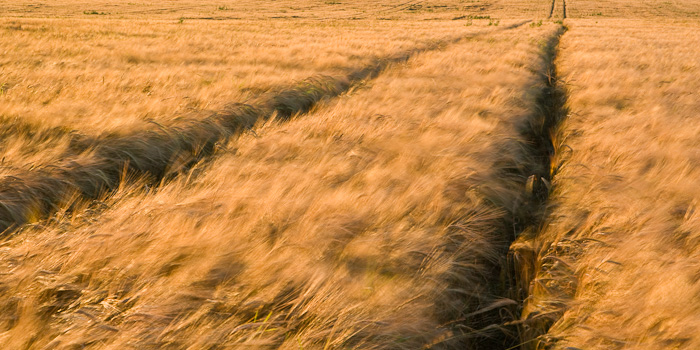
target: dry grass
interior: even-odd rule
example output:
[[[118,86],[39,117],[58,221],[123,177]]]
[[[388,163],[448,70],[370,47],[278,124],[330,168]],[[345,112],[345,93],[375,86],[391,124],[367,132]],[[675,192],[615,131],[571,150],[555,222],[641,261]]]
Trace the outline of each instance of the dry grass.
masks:
[[[496,328],[478,329],[501,321],[498,310],[515,302],[499,299],[505,282],[498,274],[512,232],[515,203],[523,200],[524,173],[532,171],[530,147],[520,131],[537,118],[535,102],[545,80],[539,75],[545,67],[541,49],[558,26],[546,25],[501,31],[417,56],[405,65],[395,66],[368,85],[287,124],[266,123],[231,143],[216,161],[150,193],[126,187],[99,213],[90,211],[59,217],[55,223],[22,230],[4,244],[1,260],[8,272],[0,277],[5,321],[0,339],[8,348],[127,348],[206,349],[243,347],[305,349],[350,348],[489,348],[505,346]]]
[[[698,280],[698,220],[696,205],[699,195],[695,185],[698,181],[698,126],[695,121],[700,105],[696,96],[700,38],[697,25],[669,25],[627,20],[606,21],[604,25],[591,20],[568,21],[571,28],[563,39],[558,67],[567,84],[569,116],[560,129],[558,155],[553,162],[556,172],[548,219],[533,247],[539,256],[524,319],[558,320],[544,342],[559,340],[556,348],[607,349],[697,349],[700,345],[697,295],[700,291]]]

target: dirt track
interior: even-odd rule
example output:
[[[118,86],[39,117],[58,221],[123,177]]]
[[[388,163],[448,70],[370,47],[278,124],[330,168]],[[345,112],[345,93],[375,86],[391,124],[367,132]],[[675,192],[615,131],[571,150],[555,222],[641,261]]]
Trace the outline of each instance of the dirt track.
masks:
[[[559,7],[556,6],[558,0],[552,0],[548,18],[557,17],[559,13],[555,13],[555,9],[557,8],[561,8],[561,18],[563,19],[567,18],[566,11],[566,1],[564,0],[560,0],[561,2],[561,6]]]

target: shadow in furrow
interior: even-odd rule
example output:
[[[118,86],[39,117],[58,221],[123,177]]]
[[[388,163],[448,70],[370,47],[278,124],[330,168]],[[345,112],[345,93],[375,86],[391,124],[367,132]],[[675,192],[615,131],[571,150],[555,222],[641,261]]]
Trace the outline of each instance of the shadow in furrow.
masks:
[[[561,26],[543,43],[539,61],[543,64],[533,82],[534,87],[527,98],[532,102],[530,114],[516,125],[519,137],[506,139],[494,149],[493,156],[497,158],[492,171],[474,179],[484,197],[489,199],[492,211],[496,214],[483,225],[476,225],[468,220],[450,225],[448,232],[454,246],[472,248],[465,256],[485,267],[488,271],[479,277],[489,288],[490,297],[483,300],[489,304],[471,305],[467,309],[472,311],[458,319],[463,324],[458,324],[454,317],[446,317],[457,330],[446,340],[438,344],[447,348],[461,348],[457,344],[462,341],[467,344],[466,348],[478,350],[483,349],[534,349],[539,336],[546,333],[552,322],[548,315],[528,314],[525,307],[530,291],[537,255],[532,242],[546,215],[552,177],[556,175],[551,163],[555,153],[554,137],[559,124],[568,115],[565,108],[566,96],[556,74],[555,60],[560,39],[567,28]],[[464,242],[475,242],[468,237],[473,231],[490,236],[492,252],[485,252],[483,247]],[[459,291],[469,279],[456,275],[449,291]],[[455,293],[444,296],[451,300],[458,300],[459,296]],[[435,343],[425,348],[439,348]],[[493,256],[500,256],[501,261],[494,260]]]
[[[127,179],[145,178],[148,183],[156,185],[189,169],[198,162],[214,153],[218,145],[226,142],[246,130],[251,130],[257,123],[275,118],[282,123],[296,115],[307,112],[320,101],[338,96],[362,81],[374,78],[390,65],[404,62],[416,55],[429,51],[437,50],[466,39],[486,35],[491,32],[483,32],[447,39],[381,59],[361,69],[353,70],[342,76],[315,76],[288,87],[264,94],[247,104],[236,103],[203,119],[192,119],[165,126],[155,123],[152,129],[138,131],[125,135],[78,141],[74,154],[68,155],[57,164],[27,171],[0,179],[0,232],[9,233],[21,225],[44,218],[62,208],[70,205],[69,201],[76,199],[98,199],[115,190]],[[523,21],[498,30],[514,29],[531,21]]]
[[[552,163],[557,147],[554,143],[559,125],[568,115],[566,104],[567,97],[565,88],[557,75],[555,61],[561,36],[566,32],[567,28],[563,25],[554,37],[552,37],[545,47],[546,66],[542,78],[546,84],[537,99],[537,107],[540,111],[539,116],[531,120],[529,124],[524,126],[522,133],[531,145],[533,153],[532,158],[536,162],[525,168],[529,174],[525,187],[527,200],[520,204],[515,216],[520,219],[514,225],[519,233],[511,245],[508,254],[508,265],[510,270],[511,298],[520,302],[519,308],[515,313],[521,316],[517,320],[507,323],[506,326],[515,327],[520,343],[513,349],[544,349],[546,345],[540,337],[546,334],[551,325],[559,318],[558,312],[564,312],[560,307],[557,312],[549,313],[532,312],[528,303],[535,287],[536,263],[539,253],[534,240],[548,214],[547,202],[551,188],[552,179],[556,174],[557,167]]]

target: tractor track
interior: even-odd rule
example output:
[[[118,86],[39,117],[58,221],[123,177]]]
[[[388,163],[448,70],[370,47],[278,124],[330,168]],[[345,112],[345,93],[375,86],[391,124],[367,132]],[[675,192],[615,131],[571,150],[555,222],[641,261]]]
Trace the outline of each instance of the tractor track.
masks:
[[[555,4],[556,2],[556,0],[552,0],[550,10],[548,17],[549,18],[551,18],[553,16]]]
[[[389,66],[406,61],[416,55],[429,51],[438,50],[466,39],[487,35],[494,31],[485,31],[437,41],[425,46],[406,51],[378,60],[363,68],[354,70],[343,76],[315,76],[274,92],[264,94],[249,104],[238,103],[205,118],[182,121],[172,125],[156,125],[151,129],[138,131],[125,135],[91,139],[87,142],[80,143],[80,148],[87,148],[86,152],[69,155],[55,164],[0,178],[0,230],[5,236],[24,224],[40,220],[69,205],[69,201],[100,199],[117,189],[121,185],[134,179],[146,179],[147,183],[154,185],[173,178],[214,153],[219,145],[247,130],[251,130],[257,123],[274,118],[283,122],[296,115],[306,113],[320,101],[338,96],[357,84],[376,77]],[[531,21],[524,21],[495,30],[502,31],[517,28]]]
[[[563,16],[564,19],[567,18],[566,9],[566,0],[562,0],[562,4]]]
[[[566,90],[557,74],[556,59],[561,38],[568,29],[563,24],[556,34],[549,41],[544,49],[545,67],[541,77],[543,86],[538,96],[536,105],[540,115],[535,117],[530,123],[523,128],[522,134],[531,148],[530,159],[534,159],[536,163],[527,165],[522,176],[529,176],[525,185],[526,192],[525,197],[529,199],[519,204],[520,209],[516,208],[514,212],[521,213],[515,225],[517,235],[509,250],[508,257],[508,265],[511,285],[510,298],[518,301],[519,307],[514,313],[521,317],[506,325],[516,328],[520,343],[516,348],[526,350],[544,349],[542,340],[558,315],[529,313],[527,310],[533,283],[537,283],[534,275],[538,257],[535,241],[549,211],[548,202],[552,181],[558,169],[551,164],[560,145],[555,144],[559,126],[568,115]]]
[[[556,7],[557,0],[552,0],[549,13],[548,18],[552,18],[554,16],[554,12]],[[565,19],[567,18],[566,11],[566,0],[561,0],[562,2],[561,8],[562,10],[562,18]]]
[[[505,156],[496,160],[494,179],[498,178],[504,188],[512,187],[515,182],[522,191],[521,195],[493,201],[495,208],[505,214],[489,225],[497,230],[496,240],[502,239],[504,246],[500,253],[503,260],[493,267],[492,276],[499,276],[487,282],[492,286],[496,302],[472,313],[482,316],[484,321],[474,323],[483,327],[472,332],[483,335],[477,349],[516,350],[539,350],[556,315],[546,314],[529,314],[525,311],[528,304],[531,283],[535,283],[533,273],[537,257],[533,242],[543,223],[547,213],[552,180],[556,173],[551,164],[557,149],[553,143],[559,125],[569,114],[565,107],[566,94],[557,76],[555,62],[560,39],[567,29],[562,25],[547,40],[541,53],[542,69],[538,71],[535,83],[534,100],[530,115],[517,126],[519,137],[503,141],[502,149],[519,149],[515,157]],[[500,319],[500,324],[488,323]],[[483,190],[488,191],[486,182]]]

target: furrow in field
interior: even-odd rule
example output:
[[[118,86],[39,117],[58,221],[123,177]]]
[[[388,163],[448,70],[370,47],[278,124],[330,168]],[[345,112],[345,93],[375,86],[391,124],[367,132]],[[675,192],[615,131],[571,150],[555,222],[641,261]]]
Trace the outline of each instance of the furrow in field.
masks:
[[[556,4],[556,0],[552,0],[550,9],[549,16],[547,17],[551,18],[553,16],[554,12],[555,4]]]
[[[85,150],[96,141],[96,137],[82,134],[75,130],[65,127],[51,127],[36,123],[29,122],[18,118],[8,118],[0,117],[0,144],[3,150],[7,154],[7,149],[22,148],[27,143],[32,143],[32,153],[37,153],[41,150],[53,147],[56,143],[65,142],[69,142],[68,149],[73,152],[80,152]],[[13,164],[6,164],[3,156],[0,166],[4,167],[13,166]]]
[[[562,5],[563,17],[564,19],[567,18],[566,4],[566,0],[562,0]]]
[[[526,134],[526,138],[534,146],[535,158],[539,163],[540,173],[535,173],[529,177],[526,188],[534,200],[524,204],[530,214],[527,222],[523,223],[516,239],[511,245],[509,253],[509,263],[512,270],[512,297],[522,303],[518,311],[521,319],[510,324],[517,326],[521,349],[534,348],[539,336],[545,334],[556,318],[557,315],[533,313],[530,301],[532,291],[531,286],[535,277],[538,256],[533,243],[547,215],[547,207],[553,179],[556,175],[556,170],[551,164],[558,150],[555,146],[557,130],[568,114],[566,106],[567,95],[562,82],[558,75],[556,63],[561,38],[566,31],[566,27],[561,27],[560,31],[547,44],[545,49],[546,65],[542,75],[544,87],[537,101],[542,117],[541,123],[535,123]]]
[[[5,230],[45,216],[53,212],[69,198],[96,198],[108,191],[114,190],[125,178],[146,177],[153,183],[158,183],[169,176],[182,171],[215,151],[216,145],[245,130],[250,130],[258,123],[274,117],[278,120],[285,120],[299,113],[305,113],[320,101],[337,96],[359,82],[374,78],[389,65],[403,62],[414,56],[428,51],[441,49],[466,38],[456,37],[404,52],[380,60],[362,69],[355,70],[344,76],[318,76],[307,79],[293,86],[274,93],[266,94],[249,104],[236,104],[227,109],[202,120],[192,120],[168,126],[159,125],[150,130],[139,131],[125,136],[94,140],[91,152],[66,158],[58,164],[3,178],[0,182],[0,230]],[[522,22],[500,29],[504,30],[516,28],[528,22]],[[484,35],[488,32],[469,36]]]

